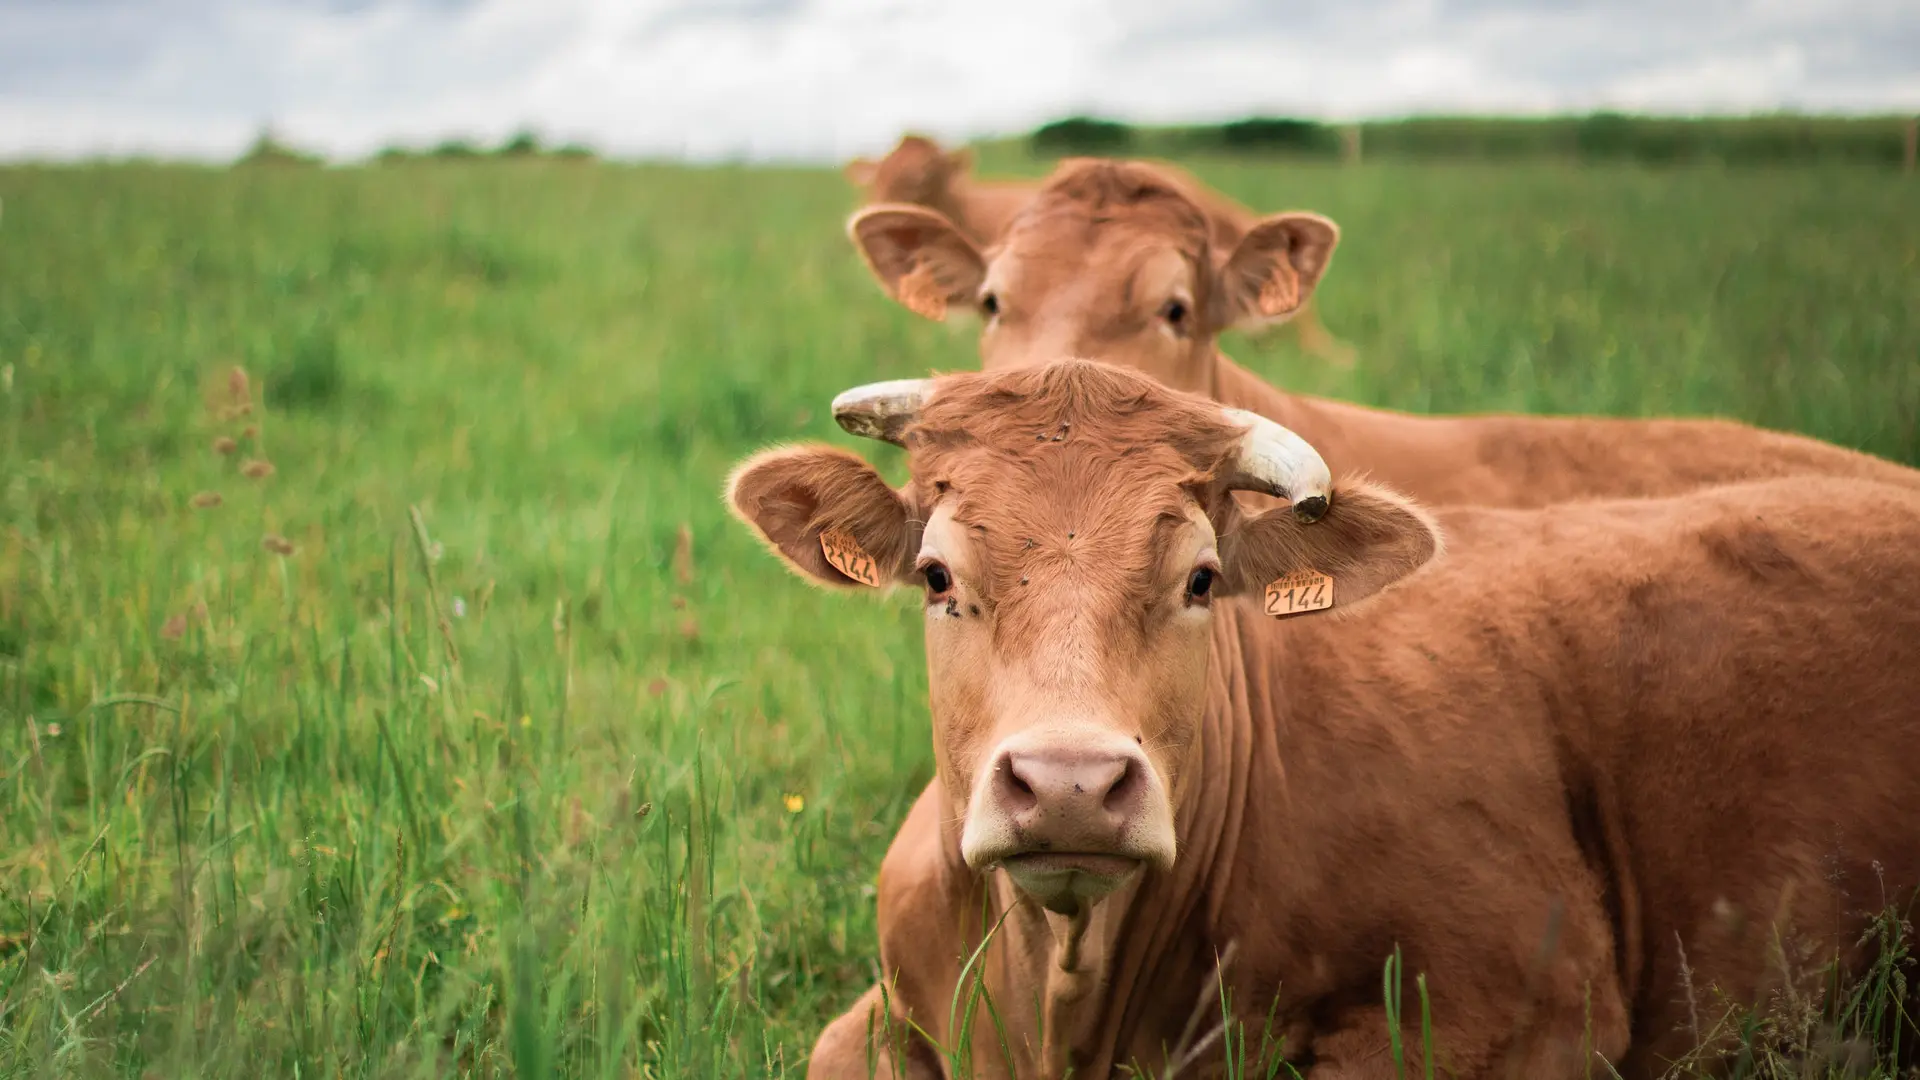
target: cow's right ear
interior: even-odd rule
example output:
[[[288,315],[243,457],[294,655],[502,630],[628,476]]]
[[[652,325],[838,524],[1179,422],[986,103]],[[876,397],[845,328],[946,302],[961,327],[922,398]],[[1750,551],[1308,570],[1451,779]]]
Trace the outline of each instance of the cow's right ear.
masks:
[[[757,532],[791,569],[816,582],[832,586],[885,588],[912,575],[917,539],[908,505],[865,460],[846,451],[823,445],[772,448],[748,459],[735,469],[728,481],[725,500],[733,513]]]
[[[967,173],[975,163],[972,147],[962,146],[946,153],[947,166],[953,175],[961,175]]]
[[[951,304],[973,305],[985,278],[986,264],[982,253],[947,218],[932,209],[906,204],[881,204],[859,211],[850,220],[847,231],[886,292],[908,309],[933,320],[943,320]]]
[[[871,184],[877,175],[878,163],[864,157],[854,157],[843,169],[844,176],[855,186],[865,189]]]

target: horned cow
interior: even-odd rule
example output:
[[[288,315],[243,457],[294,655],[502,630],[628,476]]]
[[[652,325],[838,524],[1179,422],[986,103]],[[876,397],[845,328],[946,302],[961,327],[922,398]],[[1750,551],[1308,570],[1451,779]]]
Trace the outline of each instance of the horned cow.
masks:
[[[907,447],[911,479],[896,491],[859,457],[823,446],[783,447],[748,459],[730,480],[728,503],[792,569],[818,584],[922,590],[937,775],[884,860],[879,899],[884,998],[878,986],[820,1037],[809,1076],[865,1077],[870,1023],[882,1041],[883,1075],[937,1077],[963,964],[991,928],[979,970],[998,1022],[974,1027],[974,1059],[991,1075],[1106,1077],[1121,1067],[1218,1066],[1219,1043],[1205,1038],[1220,981],[1255,1032],[1272,1009],[1291,1061],[1311,1080],[1391,1077],[1380,964],[1397,946],[1431,989],[1437,1065],[1460,1077],[1605,1075],[1649,1077],[1687,1045],[1683,952],[1693,989],[1745,1002],[1766,988],[1772,946],[1796,940],[1856,964],[1863,913],[1920,885],[1920,492],[1856,479],[1783,479],[1703,489],[1685,497],[1430,513],[1384,487],[1332,477],[1314,448],[1276,424],[1099,363],[1066,362],[850,390],[834,403],[843,427]],[[1283,501],[1253,513],[1229,496],[1241,489]]]
[[[1262,414],[1301,434],[1342,471],[1359,470],[1429,504],[1532,507],[1579,498],[1668,495],[1715,483],[1796,475],[1854,477],[1920,487],[1920,471],[1812,439],[1717,419],[1629,419],[1512,415],[1421,416],[1278,391],[1230,361],[1217,347],[1219,333],[1293,317],[1312,296],[1339,245],[1335,223],[1311,212],[1279,213],[1251,222],[1227,245],[1183,178],[1149,163],[1081,159],[1064,162],[1018,214],[997,243],[982,249],[938,213],[920,207],[872,206],[851,218],[848,231],[887,293],[922,315],[943,319],[954,309],[981,313],[981,359],[986,371],[1043,364],[1061,356],[1091,356],[1139,370],[1168,385]]]

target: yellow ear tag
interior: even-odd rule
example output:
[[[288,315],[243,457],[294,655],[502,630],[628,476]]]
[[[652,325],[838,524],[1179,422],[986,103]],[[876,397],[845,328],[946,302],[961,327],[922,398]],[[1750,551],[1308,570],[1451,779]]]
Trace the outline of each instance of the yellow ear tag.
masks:
[[[1267,614],[1281,618],[1332,608],[1334,602],[1334,581],[1330,575],[1311,570],[1297,570],[1283,576],[1265,586],[1265,610]]]
[[[856,582],[872,587],[878,587],[880,583],[876,561],[866,552],[849,532],[838,527],[830,527],[820,534],[820,543],[824,556],[835,569]]]

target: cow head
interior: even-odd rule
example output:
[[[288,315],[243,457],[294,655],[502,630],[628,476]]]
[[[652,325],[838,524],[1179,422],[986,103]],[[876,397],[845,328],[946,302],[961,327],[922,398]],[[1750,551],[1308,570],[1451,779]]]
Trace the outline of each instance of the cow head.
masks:
[[[985,370],[1042,364],[1064,355],[1086,355],[1140,370],[1175,388],[1210,392],[1217,334],[1231,327],[1256,328],[1286,319],[1305,303],[1324,274],[1339,238],[1334,223],[1311,213],[1283,213],[1256,220],[1243,230],[1223,230],[1195,198],[1191,183],[1146,163],[1089,160],[1064,163],[1018,216],[998,244],[983,252],[941,214],[923,207],[878,204],[852,217],[849,232],[887,293],[919,314],[938,319],[956,309],[978,311],[982,318],[981,353]],[[1220,250],[1221,237],[1238,235],[1230,250]]]
[[[908,585],[922,595],[938,773],[962,821],[961,850],[972,867],[1004,866],[1018,885],[1054,911],[1070,912],[1115,888],[1142,867],[1165,869],[1176,860],[1175,818],[1206,704],[1212,628],[1226,605],[1243,605],[1237,617],[1264,618],[1247,598],[1289,571],[1308,568],[1333,575],[1342,607],[1377,592],[1425,563],[1437,551],[1438,537],[1425,515],[1399,499],[1365,486],[1331,489],[1325,465],[1309,445],[1271,421],[1171,391],[1135,373],[1085,360],[1042,367],[880,384],[843,393],[833,407],[843,428],[908,447],[912,478],[897,491],[854,454],[819,446],[771,449],[746,461],[731,478],[727,501],[793,569],[819,583],[848,587]],[[1234,490],[1257,490],[1292,503],[1247,516],[1229,495]]]
[[[877,162],[863,157],[854,158],[844,170],[847,179],[862,190],[869,202],[908,203],[936,206],[946,205],[954,182],[968,172],[972,164],[971,151],[964,147],[946,152],[934,141],[923,136],[910,134],[903,137],[893,150]]]

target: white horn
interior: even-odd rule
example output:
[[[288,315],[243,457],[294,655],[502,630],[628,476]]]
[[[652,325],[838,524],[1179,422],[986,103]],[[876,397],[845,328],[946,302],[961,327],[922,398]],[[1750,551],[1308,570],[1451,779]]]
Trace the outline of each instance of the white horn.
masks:
[[[1255,491],[1288,500],[1295,515],[1303,522],[1316,522],[1328,509],[1332,483],[1330,470],[1317,451],[1296,433],[1267,418],[1242,409],[1222,408],[1230,422],[1248,427],[1232,466],[1234,472],[1227,478],[1230,489]]]
[[[904,430],[914,419],[933,388],[932,379],[906,379],[871,383],[847,390],[834,398],[831,407],[836,422],[850,434],[879,440],[904,447]]]

